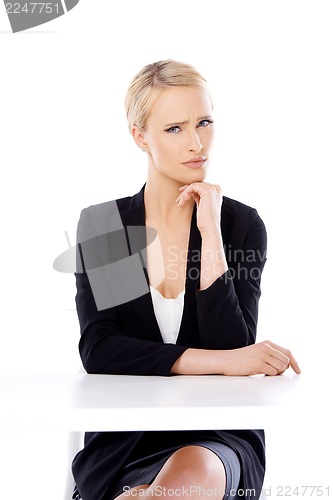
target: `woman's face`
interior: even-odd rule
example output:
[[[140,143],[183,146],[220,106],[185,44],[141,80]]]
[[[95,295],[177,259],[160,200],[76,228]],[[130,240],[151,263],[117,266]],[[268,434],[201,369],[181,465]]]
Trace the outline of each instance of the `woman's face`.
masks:
[[[164,90],[151,108],[143,135],[144,146],[148,154],[150,165],[161,174],[185,184],[197,181],[202,181],[205,177],[210,157],[214,130],[212,115],[212,104],[209,94],[200,88],[190,87],[175,87]]]

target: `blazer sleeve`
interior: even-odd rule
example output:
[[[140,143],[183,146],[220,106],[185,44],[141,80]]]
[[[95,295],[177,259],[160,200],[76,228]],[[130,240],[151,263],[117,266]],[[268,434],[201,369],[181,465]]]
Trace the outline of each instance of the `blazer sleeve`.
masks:
[[[134,338],[126,335],[126,331],[120,327],[120,319],[117,310],[117,306],[98,310],[86,270],[83,261],[76,267],[81,271],[75,273],[77,291],[75,300],[80,326],[81,335],[79,345],[79,350],[84,368],[88,373],[101,374],[153,375],[168,376],[173,365],[178,358],[188,347]],[[85,208],[81,213],[78,229],[77,242],[84,241],[85,236],[90,239],[93,231]],[[82,260],[82,254],[78,252],[78,260]]]
[[[214,281],[207,289],[199,290],[200,280],[196,284],[195,290],[197,302],[197,312],[199,331],[202,349],[231,349],[243,347],[255,343],[258,317],[258,306],[261,293],[260,286],[262,272],[266,261],[267,237],[265,226],[255,209],[251,208],[244,237],[242,242],[242,246],[227,253],[229,267],[228,271]]]

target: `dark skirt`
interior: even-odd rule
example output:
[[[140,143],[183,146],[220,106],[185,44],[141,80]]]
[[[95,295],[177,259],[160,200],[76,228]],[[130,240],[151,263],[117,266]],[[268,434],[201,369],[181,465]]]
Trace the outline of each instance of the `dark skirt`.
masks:
[[[73,494],[73,499],[94,500],[112,500],[123,492],[123,488],[127,486],[131,488],[143,484],[152,484],[156,476],[170,456],[178,449],[188,445],[202,445],[214,452],[222,461],[226,470],[227,488],[225,499],[229,498],[233,500],[258,500],[263,482],[265,470],[265,443],[264,430],[233,430],[223,431],[219,430],[171,431],[90,432],[85,434],[85,446],[74,458],[72,466],[73,473],[77,486]]]
[[[230,498],[237,499],[236,493],[238,488],[241,472],[241,468],[239,460],[235,452],[228,446],[212,431],[147,431],[142,437],[126,463],[110,486],[105,499],[112,500],[119,495],[130,488],[143,484],[151,484],[168,459],[174,452],[183,447],[189,445],[199,445],[209,449],[217,455],[221,460],[224,466],[226,474],[226,491],[224,499]]]

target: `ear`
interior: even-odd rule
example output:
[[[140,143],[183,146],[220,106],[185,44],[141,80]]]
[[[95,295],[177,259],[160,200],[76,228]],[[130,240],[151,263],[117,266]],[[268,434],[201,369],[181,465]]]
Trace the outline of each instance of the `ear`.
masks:
[[[131,131],[132,137],[133,135],[134,140],[138,147],[144,151],[147,151],[147,145],[145,141],[144,133],[143,133],[142,129],[141,129],[135,125],[133,125]]]

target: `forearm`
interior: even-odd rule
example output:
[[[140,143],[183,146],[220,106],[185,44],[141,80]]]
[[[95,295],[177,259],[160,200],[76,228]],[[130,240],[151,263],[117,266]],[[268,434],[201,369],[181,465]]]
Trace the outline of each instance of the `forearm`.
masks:
[[[170,374],[189,375],[204,375],[209,374],[233,376],[246,376],[258,374],[273,375],[277,375],[283,373],[290,365],[297,374],[301,372],[296,360],[290,351],[270,341],[263,342],[242,348],[230,350],[211,350],[189,348],[176,360],[171,369]]]
[[[202,238],[201,255],[200,289],[203,290],[209,287],[216,279],[224,274],[228,270],[228,266],[225,255],[221,232],[219,228],[215,231],[207,232],[201,234]]]
[[[188,348],[176,361],[170,371],[170,374],[185,375],[194,375],[217,374],[223,374],[223,351],[202,349]]]
[[[79,348],[83,365],[88,373],[97,374],[138,375],[147,375],[168,376],[174,363],[186,349],[186,347],[172,344],[165,344],[161,342],[155,342],[128,337],[110,329],[103,331],[99,325],[94,325],[86,333],[81,336]]]

